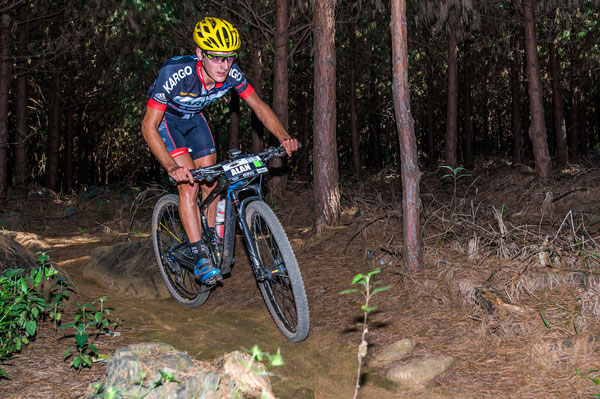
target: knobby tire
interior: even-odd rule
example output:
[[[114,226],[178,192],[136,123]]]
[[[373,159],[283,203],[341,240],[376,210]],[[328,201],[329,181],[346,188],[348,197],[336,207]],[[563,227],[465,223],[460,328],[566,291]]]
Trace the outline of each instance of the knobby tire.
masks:
[[[179,303],[186,306],[194,307],[202,305],[208,298],[210,294],[210,289],[196,280],[193,271],[180,264],[176,259],[181,258],[187,259],[193,264],[192,254],[186,254],[184,249],[189,249],[189,242],[180,219],[178,208],[179,199],[177,195],[169,194],[162,197],[155,205],[152,218],[152,236],[153,246],[159,271],[171,296]]]
[[[259,288],[268,309],[275,323],[286,338],[293,342],[303,341],[309,334],[309,310],[303,280],[293,250],[285,232],[275,214],[267,204],[261,201],[253,201],[246,207],[246,221],[249,227],[251,236],[262,266],[273,277],[258,281]]]

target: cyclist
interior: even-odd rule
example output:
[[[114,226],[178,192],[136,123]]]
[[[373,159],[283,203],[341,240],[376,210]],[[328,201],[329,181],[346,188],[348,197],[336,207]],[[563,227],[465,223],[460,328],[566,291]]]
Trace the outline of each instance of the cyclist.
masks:
[[[189,169],[209,166],[216,163],[217,157],[214,139],[202,112],[204,108],[224,95],[232,88],[244,99],[268,130],[275,135],[289,155],[298,149],[298,140],[291,138],[271,108],[260,99],[235,62],[236,51],[242,46],[238,30],[228,21],[218,18],[205,17],[194,26],[193,39],[196,44],[195,55],[176,57],[169,60],[162,66],[158,76],[150,88],[146,112],[142,124],[142,133],[151,150],[170,176],[178,182],[180,217],[190,243],[196,266],[195,274],[204,284],[211,285],[222,279],[220,271],[212,265],[201,245],[201,233],[200,212],[195,200],[200,186],[203,200],[210,193],[216,183],[195,183]],[[208,225],[214,227],[216,215],[216,200],[207,210]]]

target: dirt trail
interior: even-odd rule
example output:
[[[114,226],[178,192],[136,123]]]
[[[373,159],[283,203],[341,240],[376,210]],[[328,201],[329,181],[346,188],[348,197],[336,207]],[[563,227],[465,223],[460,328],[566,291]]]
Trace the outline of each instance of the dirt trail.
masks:
[[[89,260],[90,244],[83,242],[79,251],[77,243],[54,248],[53,257],[58,264],[66,269],[75,281],[78,291],[90,300],[106,295],[112,296],[107,302],[127,329],[128,341],[157,341],[166,342],[200,360],[211,361],[225,352],[251,347],[256,344],[264,351],[275,353],[279,347],[286,365],[272,370],[278,376],[271,379],[276,394],[281,398],[348,398],[353,396],[357,362],[355,345],[348,343],[348,332],[348,326],[341,325],[333,330],[313,329],[308,339],[301,343],[291,343],[282,336],[270,317],[258,290],[251,281],[252,275],[244,262],[235,268],[231,277],[225,280],[223,286],[216,290],[205,304],[197,308],[190,308],[179,305],[173,299],[159,300],[141,300],[110,292],[94,283],[81,279],[78,270]],[[360,398],[398,398],[402,395],[370,383],[361,388]]]

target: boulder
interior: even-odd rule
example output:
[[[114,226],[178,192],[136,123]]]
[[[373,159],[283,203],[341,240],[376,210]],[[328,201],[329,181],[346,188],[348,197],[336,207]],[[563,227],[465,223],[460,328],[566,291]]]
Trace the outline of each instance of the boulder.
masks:
[[[414,341],[409,338],[405,338],[398,341],[388,346],[379,354],[373,358],[368,362],[368,366],[376,368],[382,368],[386,367],[392,363],[396,361],[400,360],[406,356],[414,349],[415,345]]]
[[[392,367],[387,373],[386,378],[401,385],[413,388],[417,388],[422,386],[447,370],[452,365],[454,358],[447,356],[434,357],[417,359],[410,362]]]
[[[83,267],[82,272],[84,277],[95,282],[104,287],[131,297],[147,299],[164,299],[170,297],[157,267],[151,241],[145,240],[116,244],[118,245],[98,247],[92,250],[88,264]]]
[[[196,398],[211,399],[236,398],[274,398],[266,371],[263,365],[252,360],[249,354],[237,351],[226,354],[216,361],[216,366],[191,359],[187,353],[177,350],[167,343],[140,343],[118,349],[108,363],[105,381],[100,389],[95,384],[88,389],[87,397],[110,392],[119,392],[122,397],[143,397],[149,399],[181,399]]]
[[[27,249],[13,239],[11,235],[3,232],[0,236],[0,272],[1,272],[7,269],[30,269],[39,265],[39,263],[34,255]]]

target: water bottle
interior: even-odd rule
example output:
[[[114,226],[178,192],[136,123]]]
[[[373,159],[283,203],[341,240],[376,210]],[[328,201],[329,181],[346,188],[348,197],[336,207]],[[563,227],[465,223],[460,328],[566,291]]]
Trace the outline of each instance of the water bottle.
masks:
[[[218,202],[217,207],[215,229],[217,237],[222,240],[223,236],[224,228],[225,210],[226,204],[225,199],[222,199]]]

